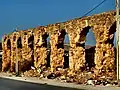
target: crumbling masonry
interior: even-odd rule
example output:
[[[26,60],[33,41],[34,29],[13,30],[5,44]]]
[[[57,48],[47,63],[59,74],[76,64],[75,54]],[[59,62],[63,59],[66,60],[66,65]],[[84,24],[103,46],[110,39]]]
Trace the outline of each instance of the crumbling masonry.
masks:
[[[81,18],[77,18],[69,21],[60,23],[52,24],[46,26],[42,26],[35,28],[31,28],[26,30],[16,31],[10,34],[3,36],[2,41],[2,48],[3,52],[2,59],[2,71],[4,71],[8,70],[12,72],[15,71],[15,64],[17,59],[19,62],[19,71],[24,71],[28,70],[33,66],[37,68],[40,67],[50,67],[52,72],[53,72],[59,68],[64,68],[64,40],[66,33],[69,37],[70,42],[69,57],[69,68],[73,71],[81,70],[81,71],[85,69],[85,62],[86,64],[85,55],[85,48],[86,36],[89,30],[91,29],[94,34],[96,40],[95,55],[94,61],[96,70],[98,70],[98,72],[103,72],[101,71],[108,72],[114,72],[115,70],[115,60],[114,47],[113,43],[114,35],[116,29],[115,24],[115,14],[114,10],[109,12],[105,12],[103,13]],[[48,58],[49,53],[48,55],[47,38],[50,37],[50,45],[51,47],[49,51],[50,51],[50,58]]]

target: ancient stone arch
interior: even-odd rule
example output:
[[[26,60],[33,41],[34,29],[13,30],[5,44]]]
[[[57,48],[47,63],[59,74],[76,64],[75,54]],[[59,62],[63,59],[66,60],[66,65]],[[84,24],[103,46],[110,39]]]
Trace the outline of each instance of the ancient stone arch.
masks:
[[[3,36],[5,37],[1,40],[3,41],[2,46],[3,50],[4,48],[2,58],[4,61],[1,62],[3,62],[2,65],[3,69],[2,67],[2,71],[6,71],[9,70],[11,61],[11,41],[9,36]],[[4,56],[3,57],[3,55],[4,55]]]
[[[3,61],[2,70],[4,71],[7,66],[8,68],[8,64],[5,64],[11,62],[10,67],[12,72],[13,70],[14,72],[16,58],[17,60],[18,58],[20,63],[19,67],[21,71],[24,70],[29,70],[32,65],[36,68],[41,67],[46,67],[47,61],[47,53],[46,40],[49,35],[50,39],[51,50],[50,55],[50,67],[52,72],[56,71],[59,68],[64,68],[64,47],[63,49],[65,34],[67,33],[69,37],[70,44],[69,55],[69,68],[73,71],[81,71],[85,70],[85,49],[84,47],[85,43],[85,39],[89,28],[92,28],[92,32],[94,33],[96,41],[95,56],[94,61],[95,59],[95,67],[98,72],[99,73],[104,72],[114,72],[115,70],[115,63],[114,65],[115,59],[114,48],[113,44],[113,40],[115,29],[115,14],[116,13],[114,11],[106,12],[99,14],[98,14],[91,16],[73,19],[68,21],[54,24],[51,24],[46,26],[42,26],[35,28],[31,28],[27,30],[23,30],[14,32],[3,37],[2,41],[3,57]],[[6,46],[7,46],[7,43],[6,43],[9,38],[11,41],[11,51],[8,50]],[[18,39],[21,38],[21,48],[16,48]],[[8,54],[10,52],[11,56]]]

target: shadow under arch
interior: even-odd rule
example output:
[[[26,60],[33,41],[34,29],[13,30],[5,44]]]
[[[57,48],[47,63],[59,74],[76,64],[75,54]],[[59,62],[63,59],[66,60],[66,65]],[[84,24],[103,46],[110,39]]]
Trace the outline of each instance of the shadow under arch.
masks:
[[[50,36],[46,33],[42,35],[43,41],[43,42],[42,46],[46,48],[47,52],[45,53],[47,54],[46,61],[46,66],[47,68],[50,67],[50,59],[51,49],[50,40]]]
[[[65,32],[64,37],[64,68],[69,68],[69,53],[70,43],[68,33]]]
[[[9,38],[7,41],[7,49],[11,50],[11,42]]]
[[[95,54],[96,42],[96,38],[95,40],[94,34],[91,27],[90,26],[83,28],[83,29],[80,34],[80,41],[84,41],[80,44],[85,50],[85,61],[86,59],[85,65],[87,70],[91,70],[92,67],[95,67],[95,61],[94,63]]]
[[[9,55],[7,55],[7,58],[10,58],[8,59],[7,60],[6,65],[7,63],[6,68],[5,67],[3,71],[8,71],[10,69],[11,61],[11,41],[12,40],[8,39],[6,45],[7,43],[6,47],[7,45],[7,51],[5,52],[9,52]]]
[[[114,22],[111,26],[109,30],[109,35],[110,39],[109,37],[105,43],[108,44],[112,45],[110,46],[114,48],[114,56],[115,62],[114,60],[115,71],[117,67],[117,47],[116,47],[118,43],[118,41],[116,41],[116,33],[117,35],[116,28],[116,22]]]
[[[31,35],[28,39],[28,45],[31,49],[32,51],[34,48],[34,35]]]
[[[67,32],[66,33],[65,29],[61,29],[63,30],[60,30],[58,34],[59,34],[58,39],[58,44],[56,45],[57,47],[57,49],[61,49],[64,50],[63,54],[64,53],[63,55],[64,59],[63,66],[64,70],[65,68],[69,68],[69,38]],[[68,43],[66,43],[67,40]]]
[[[112,45],[113,47],[114,45],[114,43],[113,43],[115,35],[116,29],[116,22],[114,22],[110,28],[109,31],[109,37],[111,37],[107,39],[105,43],[108,43]]]

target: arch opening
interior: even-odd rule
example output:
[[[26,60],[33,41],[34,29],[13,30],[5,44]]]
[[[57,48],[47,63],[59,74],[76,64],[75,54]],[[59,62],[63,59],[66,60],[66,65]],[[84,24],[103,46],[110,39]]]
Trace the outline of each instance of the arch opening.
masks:
[[[50,42],[50,38],[48,34],[46,33],[42,35],[42,47],[46,49],[46,59],[45,57],[46,62],[46,66],[47,68],[50,67],[50,56],[51,50],[50,46],[51,48]]]
[[[64,68],[69,68],[69,53],[70,43],[68,34],[66,32],[64,40]]]
[[[28,48],[29,46],[32,52],[31,56],[32,60],[30,64],[32,66],[34,66],[34,35],[31,35],[28,39]]]
[[[85,63],[86,69],[90,71],[91,69],[95,67],[95,64],[94,59],[95,55],[96,41],[94,36],[94,32],[93,34],[91,27],[87,26],[89,27],[85,27],[81,33],[80,35],[81,37],[81,41],[84,43],[80,44],[85,50],[85,58],[86,62]]]
[[[51,49],[50,40],[50,36],[47,36],[46,41],[46,43],[47,47],[46,45],[47,51],[47,60],[46,58],[47,62],[46,66],[47,68],[50,67],[50,59]]]
[[[113,23],[113,25],[110,27],[110,29],[109,29],[109,39],[106,41],[106,45],[108,43],[108,44],[111,44],[109,45],[111,47],[111,49],[113,48],[114,49],[114,52],[111,53],[114,54],[112,55],[113,57],[111,59],[114,58],[114,71],[116,72],[117,69],[117,57],[116,56],[117,54],[116,53],[117,53],[117,50],[116,49],[117,47],[116,47],[117,45],[116,44],[118,43],[118,41],[116,41],[116,35],[117,33],[116,33],[116,22]],[[114,56],[113,55],[114,55]],[[110,69],[111,70],[111,69]]]
[[[58,40],[57,49],[61,48],[64,49],[64,38],[66,33],[65,30],[61,30],[63,31],[60,31],[59,35],[60,34],[58,37]]]
[[[7,65],[6,66],[8,67],[4,68],[4,71],[8,71],[10,69],[11,61],[11,40],[9,38],[7,41],[7,52],[9,52],[9,54],[7,54]]]
[[[93,34],[91,27],[90,29],[89,27],[88,32],[86,36],[85,50],[85,51],[86,65],[88,70],[91,70],[94,66],[95,68],[95,62],[94,61],[95,55],[96,41],[95,37],[94,36],[94,32]]]

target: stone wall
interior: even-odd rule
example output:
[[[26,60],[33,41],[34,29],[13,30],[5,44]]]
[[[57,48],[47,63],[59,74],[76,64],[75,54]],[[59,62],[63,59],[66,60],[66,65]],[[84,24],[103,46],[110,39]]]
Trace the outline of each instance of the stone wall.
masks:
[[[6,71],[10,69],[11,57],[11,45],[10,36],[8,34],[7,36],[3,36],[2,41],[2,49],[3,53],[2,58],[2,71]]]
[[[50,39],[51,51],[50,60],[51,70],[54,71],[58,68],[63,68],[64,66],[64,42],[65,30],[64,30],[61,28],[59,23],[58,23],[54,25],[50,25],[47,27],[47,31],[48,31],[50,35]]]
[[[42,27],[37,27],[34,31],[34,65],[36,68],[41,67],[46,67],[47,63],[47,41],[48,35],[45,30],[45,27],[40,26]]]
[[[115,30],[115,14],[114,10],[109,12],[105,12],[103,13],[81,18],[77,18],[69,21],[60,23],[52,24],[45,26],[41,26],[36,28],[25,30],[17,31],[3,37],[2,44],[3,54],[3,58],[2,71],[9,70],[14,71],[15,67],[16,60],[17,58],[20,63],[19,64],[19,69],[22,71],[29,70],[32,65],[36,68],[41,67],[48,67],[47,65],[50,64],[49,66],[50,67],[52,72],[56,71],[59,68],[64,68],[64,61],[65,63],[64,56],[64,43],[65,35],[68,34],[70,42],[69,57],[69,69],[73,71],[81,71],[86,70],[86,64],[85,66],[86,61],[85,54],[86,56],[85,49],[86,36],[90,29],[91,29],[94,34],[96,40],[95,55],[94,53],[95,58],[94,59],[95,67],[98,73],[105,72],[114,72],[115,70],[115,64],[114,66],[115,59],[113,41]],[[47,46],[47,38],[50,37],[50,46],[51,46],[50,50],[48,50]],[[49,51],[50,55],[50,59],[48,59],[48,51]]]

